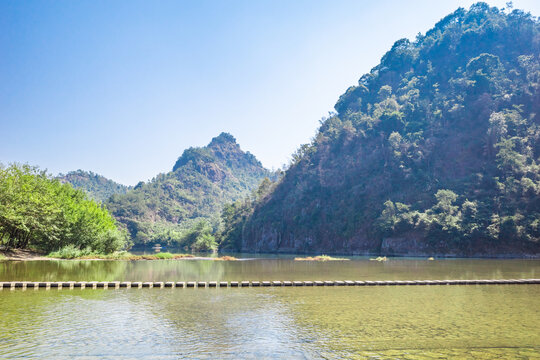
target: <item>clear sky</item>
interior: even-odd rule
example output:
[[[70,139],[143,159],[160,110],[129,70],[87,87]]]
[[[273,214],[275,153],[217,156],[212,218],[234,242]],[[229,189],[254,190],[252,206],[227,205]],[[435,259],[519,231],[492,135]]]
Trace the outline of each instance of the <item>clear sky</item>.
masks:
[[[315,134],[320,119],[331,111],[339,96],[375,65],[396,40],[405,37],[414,39],[418,32],[424,33],[443,17],[460,6],[468,8],[474,1],[394,0],[361,1],[355,0],[135,1],[1,1],[0,8],[0,163],[20,162],[36,165],[55,173],[79,169],[94,171],[123,184],[133,184],[170,170],[185,147],[205,145],[222,131],[233,133],[243,149],[252,152],[268,168],[277,168],[288,162],[291,153]],[[540,16],[540,0],[515,0],[513,6]],[[493,6],[504,7],[505,1],[487,1]]]

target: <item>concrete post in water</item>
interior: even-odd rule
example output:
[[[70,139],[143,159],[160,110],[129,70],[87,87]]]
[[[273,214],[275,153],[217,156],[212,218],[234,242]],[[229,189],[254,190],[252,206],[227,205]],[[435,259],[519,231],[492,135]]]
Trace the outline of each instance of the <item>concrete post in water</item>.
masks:
[[[130,288],[131,286],[131,282],[121,282],[119,285],[120,288]]]
[[[324,281],[324,285],[327,286],[333,286],[335,285],[334,282],[335,281]]]
[[[153,282],[143,282],[142,287],[145,288],[152,288],[153,286]]]
[[[142,286],[142,282],[132,282],[131,285],[132,288],[141,288]]]
[[[212,281],[208,283],[208,286],[211,287],[217,287],[217,283],[216,281]]]
[[[337,286],[344,286],[345,284],[345,282],[343,281],[336,281],[333,283]]]
[[[262,283],[261,283],[263,287],[267,287],[271,286],[271,282],[269,281],[262,281]]]
[[[164,283],[162,282],[154,282],[153,285],[154,288],[162,288],[164,287]]]
[[[250,286],[250,282],[248,281],[242,281],[241,283],[241,287],[248,287]]]
[[[207,283],[205,282],[201,282],[203,281],[199,282],[198,281],[197,287],[202,288],[206,288]]]
[[[260,286],[260,282],[258,281],[252,281],[251,284],[252,287],[258,287]]]
[[[179,288],[184,288],[185,286],[185,282],[176,282],[176,287]]]
[[[196,282],[187,282],[186,285],[188,288],[195,288],[196,286]]]
[[[314,285],[317,286],[324,286],[324,282],[322,281],[314,281]]]
[[[168,288],[173,288],[175,287],[175,283],[173,282],[165,282],[165,287]]]
[[[305,286],[312,286],[315,284],[311,281],[305,281],[303,282]]]
[[[283,281],[283,286],[292,286],[292,282],[290,281]]]
[[[231,281],[230,284],[231,287],[238,287],[239,283],[236,281]]]
[[[62,290],[64,288],[69,289],[73,289],[72,284],[74,283],[70,282],[62,282],[61,285]]]
[[[304,282],[300,281],[293,281],[293,285],[296,286],[304,286]]]
[[[281,281],[272,281],[272,285],[275,286],[282,286],[282,285]]]
[[[228,287],[228,282],[220,282],[219,285],[221,287]]]

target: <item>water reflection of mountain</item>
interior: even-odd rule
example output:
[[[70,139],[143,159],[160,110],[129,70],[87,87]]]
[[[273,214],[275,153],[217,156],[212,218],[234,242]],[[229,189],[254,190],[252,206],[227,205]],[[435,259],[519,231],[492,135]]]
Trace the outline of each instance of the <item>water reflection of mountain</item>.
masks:
[[[0,262],[0,281],[242,281],[265,280],[397,280],[446,279],[535,278],[540,272],[540,260],[461,259],[428,261],[424,259],[406,259],[394,258],[384,262],[361,260],[326,262],[295,261],[290,259],[259,259],[240,261],[182,260],[138,261],[78,261],[74,260],[52,261],[24,261],[16,262],[8,261]]]
[[[184,281],[197,280],[202,278],[219,281],[223,277],[225,263],[216,261],[190,260],[177,261],[173,260],[147,261],[102,261],[53,260],[45,261],[0,262],[0,280],[5,281],[17,280],[22,281]]]

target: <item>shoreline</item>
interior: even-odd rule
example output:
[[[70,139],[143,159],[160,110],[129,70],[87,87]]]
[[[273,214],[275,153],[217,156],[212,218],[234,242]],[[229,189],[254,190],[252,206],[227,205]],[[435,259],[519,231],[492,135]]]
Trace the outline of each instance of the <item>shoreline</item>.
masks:
[[[52,260],[56,261],[60,260],[83,261],[147,261],[170,260],[201,260],[224,261],[230,261],[245,260],[226,255],[218,257],[195,256],[190,254],[170,254],[170,257],[160,257],[155,254],[147,255],[135,255],[130,253],[116,257],[108,255],[85,256],[71,259],[54,257],[50,257],[41,252],[25,249],[12,249],[8,251],[4,250],[0,250],[0,261],[43,261]],[[482,255],[474,256],[457,256],[454,254],[436,254],[430,257],[418,255],[387,255],[389,259],[401,259],[405,258],[422,259],[444,260],[461,259],[480,259],[485,260],[489,259],[526,260],[539,260],[540,256],[531,254],[524,254],[520,255],[514,254]],[[356,254],[340,254],[341,256],[356,257],[360,256],[365,257],[376,255]],[[309,257],[305,258],[295,258],[304,261],[322,261],[315,259],[317,256],[313,260]],[[279,254],[283,255],[284,253],[268,252],[270,253],[257,253],[260,254],[274,255]],[[304,254],[295,254],[287,253],[287,255],[306,255]],[[353,260],[351,259],[337,258],[340,260]]]
[[[52,260],[56,261],[60,260],[73,261],[145,261],[172,260],[201,260],[224,261],[234,261],[239,260],[231,256],[213,257],[206,257],[196,256],[189,254],[170,254],[170,257],[160,257],[155,254],[149,255],[136,255],[128,253],[123,256],[115,257],[109,255],[97,256],[92,255],[69,259],[67,258],[50,257],[41,252],[25,249],[12,249],[10,250],[0,250],[0,261],[43,261]]]
[[[24,249],[13,249],[9,250],[0,250],[0,261],[15,261],[44,260],[56,260],[56,258],[51,258],[46,256],[46,254],[36,251]]]

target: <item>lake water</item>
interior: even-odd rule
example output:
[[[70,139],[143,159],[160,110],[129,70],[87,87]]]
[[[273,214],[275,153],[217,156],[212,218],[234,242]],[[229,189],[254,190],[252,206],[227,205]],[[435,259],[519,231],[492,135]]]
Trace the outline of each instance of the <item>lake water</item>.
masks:
[[[540,285],[468,285],[454,286],[249,288],[76,290],[0,290],[0,358],[32,357],[55,358],[209,358],[281,358],[318,359],[363,358],[386,359],[479,358],[483,359],[504,358],[540,359]],[[0,281],[22,280],[41,281],[186,281],[277,280],[386,280],[540,278],[540,260],[462,260],[390,259],[386,262],[376,262],[360,258],[345,262],[300,262],[287,258],[228,262],[195,260],[127,262],[123,261],[84,261],[0,262]]]

